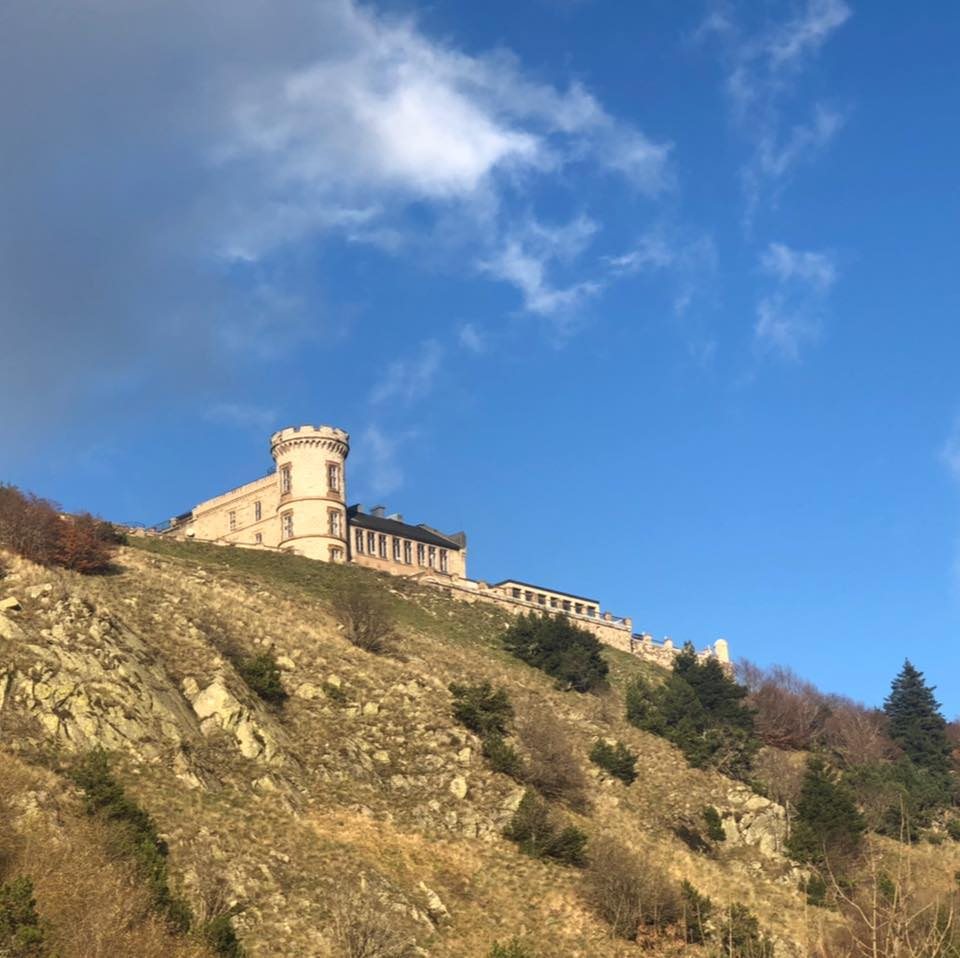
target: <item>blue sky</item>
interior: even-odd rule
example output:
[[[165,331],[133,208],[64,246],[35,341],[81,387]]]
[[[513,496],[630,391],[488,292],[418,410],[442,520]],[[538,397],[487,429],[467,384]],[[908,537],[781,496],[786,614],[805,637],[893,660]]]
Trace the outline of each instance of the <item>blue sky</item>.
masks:
[[[173,0],[167,4],[59,1],[16,5],[5,14],[0,96],[5,141],[0,166],[0,479],[121,521],[155,522],[270,468],[267,435],[286,424],[331,422],[351,431],[350,498],[469,535],[471,574],[491,580],[512,576],[590,595],[655,635],[704,644],[726,636],[736,656],[788,665],[825,688],[879,704],[906,654],[936,683],[948,717],[960,714],[960,392],[957,320],[960,7],[941,1],[908,12],[901,3],[807,0],[740,3],[584,0],[431,4],[337,0]]]

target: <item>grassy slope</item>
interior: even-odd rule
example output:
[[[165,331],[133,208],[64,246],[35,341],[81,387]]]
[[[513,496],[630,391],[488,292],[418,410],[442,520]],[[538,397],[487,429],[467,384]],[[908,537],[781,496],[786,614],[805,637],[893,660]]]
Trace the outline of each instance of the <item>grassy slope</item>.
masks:
[[[557,692],[548,678],[503,653],[497,639],[509,617],[493,607],[455,602],[441,593],[371,572],[264,552],[140,538],[121,554],[121,574],[94,580],[39,569],[26,577],[84,597],[148,640],[174,683],[193,678],[202,688],[221,672],[237,683],[220,651],[227,645],[251,654],[267,646],[296,663],[285,679],[292,690],[305,682],[325,691],[308,700],[293,696],[281,712],[259,709],[260,719],[282,745],[284,758],[271,766],[243,759],[222,733],[187,740],[189,762],[206,786],[191,789],[173,775],[171,761],[123,761],[124,782],[156,818],[170,843],[173,866],[190,893],[220,875],[249,907],[239,922],[254,957],[327,953],[324,932],[338,889],[361,880],[396,908],[397,919],[437,958],[484,955],[493,940],[527,933],[545,956],[625,956],[641,953],[637,947],[613,941],[580,903],[577,872],[527,860],[499,835],[520,793],[515,783],[486,769],[475,738],[450,720],[448,682],[489,680],[507,687],[519,713],[540,712],[564,728],[588,769],[586,754],[598,735],[621,738],[639,753],[640,779],[630,788],[604,777],[591,778],[592,813],[577,822],[590,833],[610,831],[722,903],[743,900],[781,938],[801,943],[811,921],[786,867],[747,848],[724,848],[717,857],[695,855],[671,831],[679,822],[697,822],[705,804],[727,807],[731,783],[719,776],[689,769],[674,748],[625,724],[621,688],[636,672],[655,673],[655,667],[608,649],[613,689],[602,697]],[[400,634],[396,656],[374,658],[341,639],[325,601],[351,576],[380,582],[389,595]],[[440,895],[452,917],[436,926],[426,919],[423,883]],[[42,626],[48,610],[26,607],[23,622]],[[467,780],[468,796],[460,800],[449,789],[454,776]]]

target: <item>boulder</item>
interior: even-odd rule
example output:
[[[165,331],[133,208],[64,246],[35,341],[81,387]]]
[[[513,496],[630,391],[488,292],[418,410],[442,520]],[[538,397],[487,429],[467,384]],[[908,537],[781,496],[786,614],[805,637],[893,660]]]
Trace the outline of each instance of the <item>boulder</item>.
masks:
[[[15,597],[9,596],[0,600],[0,612],[19,611],[22,609],[21,602]]]

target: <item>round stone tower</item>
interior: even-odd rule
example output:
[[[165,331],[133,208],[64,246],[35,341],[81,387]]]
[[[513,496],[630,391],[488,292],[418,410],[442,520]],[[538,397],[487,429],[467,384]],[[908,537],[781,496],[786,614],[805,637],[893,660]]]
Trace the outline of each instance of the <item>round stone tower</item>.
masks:
[[[326,425],[283,428],[271,436],[271,454],[276,463],[279,488],[280,547],[315,559],[344,562],[348,555],[345,462],[349,452],[349,434],[343,430]]]

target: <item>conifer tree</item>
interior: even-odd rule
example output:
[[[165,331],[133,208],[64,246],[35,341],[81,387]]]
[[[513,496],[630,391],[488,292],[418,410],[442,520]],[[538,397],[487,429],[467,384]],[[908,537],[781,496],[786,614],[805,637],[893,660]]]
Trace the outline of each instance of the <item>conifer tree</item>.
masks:
[[[843,786],[821,758],[812,756],[808,762],[797,805],[795,822],[787,842],[787,851],[797,861],[819,865],[828,863],[834,869],[858,850],[866,826],[849,791]]]
[[[903,750],[907,758],[919,768],[925,770],[942,783],[945,801],[949,794],[949,782],[951,749],[946,732],[946,723],[933,693],[935,688],[926,684],[922,673],[907,659],[901,671],[892,684],[890,694],[883,705],[888,721],[889,735]]]

